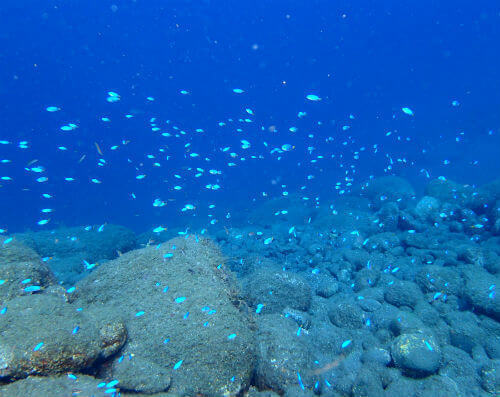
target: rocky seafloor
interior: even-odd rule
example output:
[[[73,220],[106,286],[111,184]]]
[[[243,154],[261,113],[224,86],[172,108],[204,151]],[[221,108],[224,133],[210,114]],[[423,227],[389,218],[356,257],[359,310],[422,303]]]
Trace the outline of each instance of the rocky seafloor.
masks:
[[[249,214],[239,226],[217,230],[136,234],[126,228],[109,224],[0,236],[0,396],[277,396],[500,396],[500,299],[496,293],[500,272],[500,180],[480,187],[457,184],[444,178],[432,180],[419,196],[405,179],[385,176],[355,188],[351,194],[332,199],[331,205],[317,206],[297,196],[268,201]]]

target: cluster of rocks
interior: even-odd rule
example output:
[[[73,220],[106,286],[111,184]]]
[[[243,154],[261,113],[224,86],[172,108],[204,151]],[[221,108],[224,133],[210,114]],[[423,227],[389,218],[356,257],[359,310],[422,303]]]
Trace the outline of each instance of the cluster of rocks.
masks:
[[[110,259],[95,266],[71,288],[61,286],[51,268],[53,262],[40,259],[55,250],[54,244],[44,247],[42,236],[5,238],[0,239],[0,377],[2,396],[29,395],[57,389],[62,396],[78,391],[79,395],[142,394],[162,396],[200,395],[297,396],[487,396],[500,394],[500,303],[496,293],[500,272],[500,182],[478,188],[460,185],[442,178],[430,182],[423,197],[418,198],[410,183],[395,176],[371,180],[344,197],[322,206],[305,206],[300,198],[271,200],[248,217],[247,224],[213,233],[212,240],[191,234],[161,242],[161,235],[145,248],[128,251],[138,242],[132,236],[112,241],[107,252],[101,247],[94,256]],[[46,241],[56,234],[75,235],[64,230],[47,233]]]
[[[218,233],[214,238],[231,260],[230,266],[238,275],[245,300],[257,311],[259,364],[256,374],[256,386],[287,394],[298,386],[322,395],[339,395],[474,396],[498,394],[500,390],[500,302],[496,292],[500,279],[500,239],[498,230],[500,183],[493,183],[479,189],[439,179],[429,183],[424,197],[419,199],[407,181],[393,176],[372,181],[358,188],[355,193],[315,212],[305,210],[307,217],[300,222],[301,205],[285,207],[282,200],[268,205],[281,221],[254,217],[252,223],[240,228]]]
[[[138,393],[154,394],[168,391],[169,395],[235,395],[249,387],[255,359],[252,322],[243,302],[239,299],[231,273],[225,270],[220,252],[210,240],[192,237],[174,239],[158,246],[131,251],[101,265],[73,287],[66,289],[57,284],[50,270],[37,254],[13,237],[0,239],[0,303],[0,380],[5,383],[0,392],[4,396],[43,395],[43,390],[52,390],[52,395],[71,395],[68,390],[87,396]]]

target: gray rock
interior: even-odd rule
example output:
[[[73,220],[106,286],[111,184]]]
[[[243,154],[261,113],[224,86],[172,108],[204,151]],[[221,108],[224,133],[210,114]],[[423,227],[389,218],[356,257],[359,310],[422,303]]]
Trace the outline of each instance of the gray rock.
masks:
[[[337,293],[339,289],[339,285],[338,284],[334,279],[329,279],[331,280],[322,280],[318,285],[316,289],[316,294],[324,298],[329,298],[336,294]]]
[[[449,180],[433,179],[435,180],[430,181],[426,188],[425,192],[427,196],[431,196],[438,199],[442,202],[448,202],[455,203],[462,207],[466,205],[470,200],[472,196],[473,192],[473,188],[470,186],[462,185]]]
[[[263,313],[280,313],[286,306],[295,309],[306,312],[309,310],[311,302],[311,289],[306,280],[302,277],[289,271],[276,270],[265,268],[259,268],[244,281],[244,291],[250,306],[255,307],[259,304],[264,304]]]
[[[486,352],[491,359],[500,359],[500,333],[497,335],[488,337],[485,342],[485,343],[484,347]]]
[[[374,347],[365,351],[361,357],[362,362],[366,364],[377,364],[381,365],[386,366],[390,364],[392,360],[390,352],[388,350],[381,348]]]
[[[365,318],[364,313],[358,305],[354,303],[348,302],[342,302],[333,305],[328,314],[331,322],[336,326],[342,328],[355,329],[359,329],[363,327],[365,322]]]
[[[481,386],[485,391],[494,395],[500,395],[500,360],[491,360],[491,362],[483,367],[480,372],[481,380]]]
[[[124,326],[120,321],[103,318],[96,318],[94,312],[85,310],[78,312],[76,306],[66,303],[62,297],[54,294],[34,294],[36,295],[18,297],[8,302],[8,310],[0,318],[0,377],[15,378],[24,378],[30,375],[46,375],[80,371],[93,365],[96,361],[108,358],[122,347],[126,338],[126,331]]]
[[[374,207],[377,209],[387,202],[397,202],[400,207],[403,208],[412,200],[415,195],[415,192],[411,185],[405,179],[394,176],[386,176],[371,180],[357,189],[354,189],[355,193],[358,192],[370,199]]]
[[[120,387],[137,392],[148,393],[157,393],[168,389],[171,383],[171,370],[152,361],[144,358],[137,354],[132,357],[128,356],[121,356],[119,360],[113,361],[112,370],[113,377],[120,380]],[[155,377],[152,377],[148,374],[155,374]]]
[[[380,233],[372,235],[368,240],[364,248],[370,252],[378,251],[381,252],[385,252],[395,248],[401,245],[401,242],[399,238],[395,233],[389,232],[383,232],[385,233]]]
[[[78,395],[80,397],[103,397],[112,395],[106,392],[107,388],[103,387],[97,387],[102,381],[86,375],[79,374],[74,376],[78,379],[73,379],[65,375],[57,377],[39,377],[31,376],[28,378],[4,385],[0,387],[0,396],[5,397],[36,396],[55,396],[66,397]]]
[[[476,315],[467,311],[455,311],[446,314],[444,318],[447,324],[450,326],[449,335],[450,344],[465,351],[470,354],[476,346],[482,345],[483,342],[486,335],[484,330],[480,326],[480,324]]]
[[[397,307],[406,306],[413,308],[419,301],[423,299],[423,295],[418,287],[415,283],[407,281],[401,281],[397,280],[392,285],[388,286],[385,292],[384,297],[387,302]]]
[[[128,339],[121,353],[125,357],[121,363],[131,355],[140,357],[142,361],[139,365],[131,364],[135,375],[127,378],[129,388],[147,390],[157,390],[160,384],[167,387],[167,381],[159,382],[157,378],[163,376],[165,367],[170,371],[171,383],[169,392],[179,394],[217,396],[228,394],[235,395],[248,387],[255,361],[254,339],[250,319],[244,312],[245,306],[240,300],[232,274],[224,265],[224,259],[218,249],[209,239],[191,236],[184,238],[176,238],[163,244],[129,252],[99,267],[77,285],[76,302],[81,307],[100,306],[104,315],[119,314],[127,327]],[[108,375],[114,378],[114,370],[118,370],[120,357],[116,357]]]
[[[480,380],[476,367],[476,363],[471,359],[470,355],[460,349],[450,346],[443,346],[443,365],[439,372],[441,375],[452,379],[460,385],[461,390],[466,390],[472,388],[479,388]],[[467,395],[473,395],[472,389]]]
[[[451,268],[433,265],[427,265],[422,267],[420,271],[417,273],[415,281],[420,288],[425,292],[435,293],[436,292],[441,292],[450,295],[458,295],[463,287],[463,281],[458,272]]]
[[[296,385],[290,385],[292,386],[288,386],[284,392],[283,397],[315,397],[316,395],[313,390],[306,389],[302,389],[300,386]]]
[[[311,324],[311,317],[308,313],[299,311],[294,309],[286,308],[285,308],[282,313],[285,318],[289,318],[295,321],[299,327],[300,327],[307,330],[310,328]]]
[[[391,354],[396,366],[401,369],[404,374],[413,377],[423,377],[437,372],[440,366],[441,352],[439,346],[433,337],[420,333],[414,333],[412,334],[404,334],[397,337],[394,341],[391,347]]]
[[[0,236],[0,261],[3,265],[12,263],[27,262],[35,262],[40,261],[40,256],[32,249],[25,244],[16,236]]]
[[[373,299],[367,298],[369,299],[361,299],[357,302],[361,309],[365,311],[366,312],[375,312],[381,308],[382,307],[381,303],[374,299]]]
[[[281,393],[291,386],[295,386],[299,383],[297,373],[300,373],[302,381],[306,388],[310,389],[314,386],[315,378],[311,370],[314,368],[313,359],[307,337],[296,337],[297,326],[294,322],[279,315],[275,314],[267,314],[259,317],[259,328],[257,334],[258,358],[255,373],[255,381],[257,386],[264,389],[268,388]]]
[[[434,197],[424,196],[417,204],[415,208],[415,213],[418,217],[424,221],[433,222],[437,221],[439,218],[439,214],[440,204],[439,200]]]
[[[397,230],[399,218],[399,209],[397,204],[393,202],[390,202],[383,205],[380,210],[375,214],[379,220],[378,225],[381,231],[386,232],[393,232]]]
[[[352,388],[352,396],[357,397],[374,396],[381,395],[385,392],[380,377],[377,373],[370,368],[364,366],[357,375]]]
[[[392,320],[390,324],[389,328],[395,335],[408,334],[414,333],[424,328],[424,325],[420,318],[412,313],[404,312],[400,312],[397,317]]]
[[[14,262],[0,263],[0,280],[5,280],[0,288],[0,302],[5,302],[18,296],[29,295],[34,293],[38,293],[38,291],[29,292],[30,287],[40,287],[40,291],[47,288],[56,282],[55,278],[49,268],[40,259],[30,260],[31,261]]]
[[[464,271],[465,287],[463,293],[464,298],[477,310],[499,321],[500,321],[500,300],[496,293],[496,289],[499,285],[499,281],[498,277],[492,275],[480,268],[475,267],[471,267]]]
[[[0,302],[5,302],[15,297],[25,295],[30,295],[29,287],[40,287],[43,289],[51,285],[55,284],[55,278],[49,268],[33,250],[26,246],[15,237],[0,236],[0,278],[1,282],[0,293]]]
[[[266,390],[264,391],[260,391],[254,387],[252,385],[246,394],[246,397],[279,397],[279,394],[275,393],[276,392]]]

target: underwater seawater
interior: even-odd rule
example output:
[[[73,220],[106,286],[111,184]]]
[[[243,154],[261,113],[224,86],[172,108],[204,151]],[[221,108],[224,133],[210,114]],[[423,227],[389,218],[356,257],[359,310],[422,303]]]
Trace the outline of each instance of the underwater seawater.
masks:
[[[500,395],[500,238],[500,3],[490,0],[437,2],[292,0],[286,1],[164,0],[2,1],[0,10],[0,397],[189,396],[459,397]]]

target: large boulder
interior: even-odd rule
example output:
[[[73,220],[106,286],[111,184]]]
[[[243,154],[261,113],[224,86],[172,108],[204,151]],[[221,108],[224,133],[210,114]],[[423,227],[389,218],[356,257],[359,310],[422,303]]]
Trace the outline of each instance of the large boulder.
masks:
[[[429,196],[425,196],[420,199],[415,208],[415,215],[419,218],[424,221],[433,222],[437,221],[439,219],[439,215],[440,203],[438,199],[434,197]]]
[[[113,389],[116,390],[119,384],[115,387],[106,387],[106,383],[86,375],[77,375],[71,374],[54,377],[38,377],[34,376],[1,386],[0,387],[0,396],[5,397],[34,396],[55,396],[104,397],[109,397],[112,393]]]
[[[440,366],[441,354],[440,348],[437,342],[433,337],[418,332],[410,334],[403,334],[397,337],[393,342],[391,349],[391,354],[396,366],[401,369],[404,374],[413,377],[423,377],[436,373]]]
[[[463,296],[474,308],[474,309],[491,317],[500,322],[500,300],[497,294],[496,289],[499,283],[498,277],[492,275],[481,268],[476,266],[471,266],[466,269],[463,274],[465,281],[465,287],[463,291]]]
[[[41,293],[28,296],[20,296],[9,301],[7,305],[7,311],[0,316],[0,378],[24,378],[31,375],[47,375],[81,371],[93,365],[96,361],[106,359],[119,350],[125,341],[127,333],[122,322],[108,318],[99,318],[90,310],[77,311],[77,307],[66,302],[62,296],[55,293]]]
[[[34,251],[20,242],[17,238],[7,237],[0,237],[0,304],[3,304],[7,301],[15,297],[23,295],[29,295],[37,290],[45,288],[55,283],[55,278],[48,267]]]
[[[311,288],[304,278],[292,272],[260,267],[246,279],[244,283],[244,290],[247,300],[252,307],[263,305],[262,313],[280,313],[284,308],[288,307],[307,312],[311,304]]]
[[[103,316],[120,316],[126,325],[128,338],[122,352],[106,370],[109,377],[120,377],[121,386],[127,390],[154,393],[168,390],[173,394],[216,396],[237,394],[249,385],[255,360],[254,338],[249,318],[244,312],[245,307],[238,298],[231,272],[224,266],[224,259],[216,246],[207,239],[191,236],[184,238],[176,238],[163,244],[129,252],[99,267],[86,278],[77,284],[75,295],[78,306],[85,307],[99,306]]]
[[[355,189],[354,192],[369,198],[374,208],[377,209],[381,208],[385,203],[392,202],[397,203],[400,208],[404,208],[415,198],[415,191],[408,181],[402,178],[395,176],[386,176],[373,179]]]
[[[435,198],[442,202],[446,202],[455,203],[462,207],[467,205],[470,201],[475,190],[470,186],[457,183],[447,179],[442,178],[430,181],[425,190],[426,196],[430,196]]]
[[[312,373],[314,362],[310,340],[307,336],[297,337],[298,326],[291,320],[277,314],[264,314],[260,317],[257,335],[258,347],[258,357],[255,378],[256,385],[262,389],[271,389],[278,392],[282,392],[288,387],[297,385],[299,374],[305,387],[313,389],[315,379]]]
[[[423,299],[423,295],[419,287],[413,282],[401,280],[403,281],[398,280],[389,286],[387,288],[384,295],[385,301],[393,305],[398,307],[405,306],[409,307],[413,309],[418,302]]]

